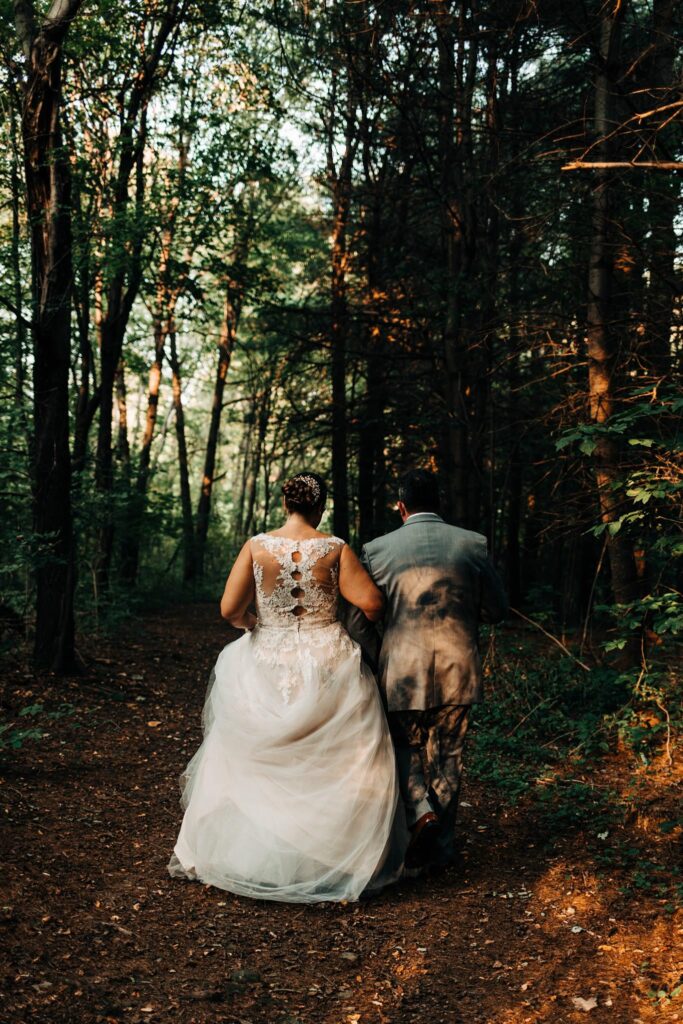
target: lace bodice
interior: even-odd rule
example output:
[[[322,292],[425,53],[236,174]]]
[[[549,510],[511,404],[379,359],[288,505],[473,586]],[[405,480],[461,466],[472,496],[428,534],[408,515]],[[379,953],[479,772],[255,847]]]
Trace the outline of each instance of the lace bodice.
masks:
[[[255,583],[257,617],[260,625],[301,629],[333,622],[337,615],[339,560],[344,541],[334,536],[299,540],[267,534],[258,534],[251,541]]]
[[[257,620],[251,639],[255,658],[275,671],[279,690],[285,703],[289,703],[295,693],[311,675],[310,669],[315,667],[315,677],[323,680],[334,673],[340,662],[352,655],[360,659],[360,649],[336,618],[339,593],[339,561],[344,541],[336,537],[323,537],[298,540],[267,534],[259,534],[251,539]]]

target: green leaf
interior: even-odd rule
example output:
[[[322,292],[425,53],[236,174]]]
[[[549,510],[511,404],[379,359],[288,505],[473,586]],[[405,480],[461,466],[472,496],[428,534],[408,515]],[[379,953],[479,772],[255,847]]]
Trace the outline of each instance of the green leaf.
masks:
[[[660,823],[659,826],[660,831],[666,834],[670,833],[676,828],[683,825],[683,817],[680,818],[669,820]]]

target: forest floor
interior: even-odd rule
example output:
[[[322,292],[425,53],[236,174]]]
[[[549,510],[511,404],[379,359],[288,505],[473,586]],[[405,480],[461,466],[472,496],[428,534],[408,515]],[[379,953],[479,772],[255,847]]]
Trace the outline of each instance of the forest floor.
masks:
[[[4,677],[4,713],[38,702],[46,714],[68,701],[67,715],[50,719],[45,734],[2,756],[0,791],[4,808],[0,937],[3,955],[0,1021],[66,1024],[161,1022],[251,1024],[514,1024],[525,1022],[612,1024],[683,1020],[683,915],[660,890],[624,888],[619,875],[598,864],[581,826],[551,837],[527,801],[508,808],[489,787],[466,779],[460,822],[464,856],[461,868],[403,883],[379,897],[361,904],[300,906],[246,900],[198,883],[171,879],[165,871],[181,819],[177,778],[200,741],[200,713],[210,668],[227,635],[214,605],[186,605],[127,624],[122,639],[83,645],[90,666],[81,677],[65,680],[34,676],[16,665]],[[664,800],[664,816],[671,813],[675,779],[669,771],[649,778],[647,795],[625,827],[641,842],[645,809]],[[623,755],[609,754],[595,769],[616,789],[631,770]]]

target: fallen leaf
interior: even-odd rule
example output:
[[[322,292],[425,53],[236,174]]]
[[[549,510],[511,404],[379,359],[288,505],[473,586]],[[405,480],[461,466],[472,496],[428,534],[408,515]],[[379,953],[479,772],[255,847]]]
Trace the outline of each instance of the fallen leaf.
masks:
[[[588,1000],[581,997],[573,997],[571,1001],[576,1009],[581,1011],[588,1012],[597,1007],[598,1003],[596,997],[592,996]]]
[[[148,721],[147,724],[150,727],[157,727],[163,724],[159,721],[153,720],[152,721]]]

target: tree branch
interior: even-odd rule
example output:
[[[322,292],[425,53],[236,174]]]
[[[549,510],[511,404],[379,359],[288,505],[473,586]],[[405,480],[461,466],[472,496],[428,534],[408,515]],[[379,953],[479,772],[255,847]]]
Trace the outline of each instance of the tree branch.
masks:
[[[552,641],[569,657],[577,664],[586,671],[591,672],[590,666],[589,666],[574,655],[559,639],[549,632],[540,624],[534,620],[529,618],[515,608],[510,608],[510,611],[526,622],[538,629],[548,638]]]
[[[68,23],[73,20],[84,0],[53,0],[43,22],[44,28],[65,29],[68,27]]]
[[[34,323],[26,318],[14,304],[1,295],[0,296],[0,306],[4,307],[12,313],[17,319],[21,321],[24,326],[29,329],[33,329]]]
[[[561,170],[565,171],[599,169],[643,169],[673,171],[683,169],[683,162],[677,161],[586,161],[578,159],[570,162],[562,166]]]

